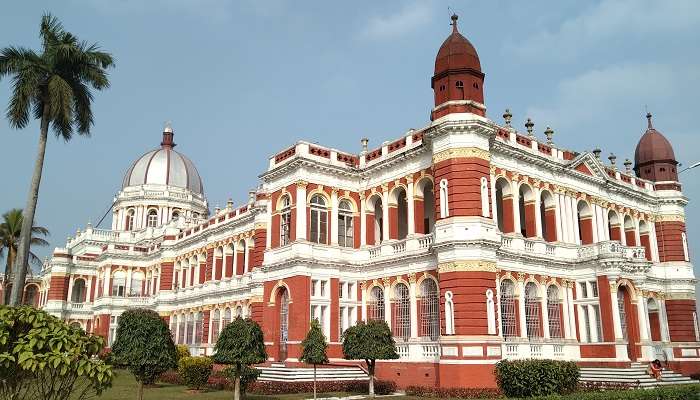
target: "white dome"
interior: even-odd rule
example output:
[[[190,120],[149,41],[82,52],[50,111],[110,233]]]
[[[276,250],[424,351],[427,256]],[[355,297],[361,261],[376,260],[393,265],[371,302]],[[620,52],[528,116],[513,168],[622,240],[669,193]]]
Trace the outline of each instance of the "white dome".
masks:
[[[192,161],[182,154],[174,150],[173,134],[171,129],[166,128],[163,134],[163,141],[160,148],[149,151],[134,162],[128,170],[123,180],[122,188],[149,184],[174,186],[188,189],[195,193],[203,195],[203,185],[199,174]]]

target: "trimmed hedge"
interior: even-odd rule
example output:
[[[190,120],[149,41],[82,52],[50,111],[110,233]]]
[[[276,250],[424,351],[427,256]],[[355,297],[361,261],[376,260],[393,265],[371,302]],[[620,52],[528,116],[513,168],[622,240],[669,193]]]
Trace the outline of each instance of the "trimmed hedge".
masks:
[[[527,360],[504,360],[497,363],[495,370],[496,380],[501,391],[508,397],[529,397],[571,393],[575,391],[578,385],[579,375],[579,367],[573,362],[549,360],[525,359]]]
[[[264,395],[274,395],[296,393],[313,393],[313,382],[286,382],[264,381],[258,381],[250,384],[247,390],[248,393]],[[317,381],[317,391],[320,393],[341,392],[358,393],[367,393],[369,389],[369,381]],[[397,388],[396,383],[392,381],[375,380],[375,385],[374,387],[376,395],[384,395],[393,394]]]
[[[502,398],[502,394],[499,389],[483,388],[440,388],[424,386],[410,386],[405,389],[406,394],[410,396],[445,399],[446,398],[473,399],[491,399]]]
[[[700,399],[700,384],[692,384],[688,385],[679,385],[659,387],[652,389],[615,390],[605,391],[579,392],[564,396],[556,396],[558,395],[529,398],[527,400],[661,400],[696,400]]]
[[[178,363],[178,373],[185,384],[188,388],[198,390],[205,386],[207,384],[213,368],[213,362],[211,358],[207,357],[182,357]]]

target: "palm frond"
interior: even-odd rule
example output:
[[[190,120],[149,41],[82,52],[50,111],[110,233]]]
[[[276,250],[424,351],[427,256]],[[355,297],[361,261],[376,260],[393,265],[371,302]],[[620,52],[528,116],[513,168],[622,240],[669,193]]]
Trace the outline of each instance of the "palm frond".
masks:
[[[55,17],[49,13],[45,13],[42,17],[40,29],[40,36],[42,40],[44,49],[48,48],[53,44],[59,41],[59,39],[64,30],[63,26],[59,20]]]
[[[89,136],[90,134],[90,128],[94,123],[92,110],[91,108],[91,104],[93,97],[88,87],[83,83],[75,80],[72,84],[74,96],[73,98],[74,116],[74,123],[79,134]]]
[[[33,245],[45,247],[49,245],[49,242],[44,239],[36,237],[32,237],[30,240],[30,244]]]
[[[50,114],[52,122],[52,127],[57,136],[62,136],[67,142],[72,136],[72,132],[73,110],[72,106],[73,100],[73,91],[69,83],[59,75],[54,75],[49,79],[48,86],[48,98],[50,109]]]
[[[44,236],[48,236],[50,235],[48,229],[44,227],[38,226],[33,226],[31,230],[32,234],[35,234]]]

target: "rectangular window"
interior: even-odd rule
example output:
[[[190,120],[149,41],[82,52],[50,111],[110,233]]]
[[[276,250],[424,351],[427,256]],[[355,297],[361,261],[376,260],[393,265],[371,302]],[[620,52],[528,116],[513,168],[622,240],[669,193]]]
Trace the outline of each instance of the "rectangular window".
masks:
[[[600,312],[600,306],[597,304],[593,305],[592,305],[596,322],[596,329],[598,340],[598,342],[603,342],[602,324]]]
[[[312,280],[311,283],[311,295],[312,297],[316,297],[317,295],[317,291],[318,281],[316,280]]]
[[[597,297],[599,296],[598,291],[598,286],[596,281],[591,281],[590,283],[591,285],[592,297]]]
[[[588,297],[587,292],[587,286],[586,282],[582,282],[580,283],[579,284],[580,292],[578,298],[581,299]]]
[[[584,332],[586,336],[586,338],[581,338],[583,343],[584,342],[592,342],[591,337],[591,329],[589,316],[587,306],[581,306],[580,310],[583,315],[584,327]],[[582,335],[583,337],[583,332]]]
[[[344,294],[344,287],[346,287],[346,284],[343,282],[339,282],[339,298],[342,299],[345,297]]]
[[[326,288],[327,280],[326,282],[325,280],[320,282],[320,296],[322,297],[326,297]]]
[[[284,246],[285,245],[289,244],[290,240],[291,213],[291,211],[287,211],[281,214],[280,245]]]

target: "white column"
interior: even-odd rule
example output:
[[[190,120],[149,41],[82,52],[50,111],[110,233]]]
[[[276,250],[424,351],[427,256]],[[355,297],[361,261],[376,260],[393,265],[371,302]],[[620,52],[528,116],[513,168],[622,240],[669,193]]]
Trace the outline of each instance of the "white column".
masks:
[[[382,237],[383,241],[387,241],[390,236],[390,231],[389,233],[390,227],[389,208],[388,199],[389,195],[388,188],[384,187],[382,195],[382,208],[383,206],[382,215]],[[395,222],[398,223],[398,221]],[[377,238],[374,239],[377,240]]]
[[[564,242],[562,224],[562,217],[561,198],[560,194],[555,192],[554,194],[555,206],[555,216],[556,236],[558,241]]]
[[[641,246],[640,234],[639,227],[639,220],[637,219],[633,219],[634,225],[635,239],[637,246]]]
[[[569,197],[570,202],[572,211],[570,215],[572,219],[573,223],[573,235],[575,244],[581,244],[581,239],[579,231],[580,230],[579,225],[577,205],[576,199]]]
[[[626,232],[625,225],[624,215],[620,215],[620,224],[621,240],[621,244],[626,246],[627,244]]]
[[[103,284],[103,296],[108,298],[109,294],[109,288],[111,283],[110,280],[110,273],[106,267],[103,272],[103,278],[102,282]]]
[[[513,205],[513,214],[514,230],[516,234],[521,234],[522,229],[520,222],[520,209],[519,204],[520,206],[519,193],[519,187],[518,182],[513,181],[511,187],[512,187],[513,201],[512,199]]]
[[[384,301],[385,313],[385,320],[391,330],[392,325],[391,322],[391,306],[393,298],[393,294],[391,292],[391,286],[387,284],[384,288],[384,295],[385,303]]]
[[[296,238],[297,240],[301,239],[305,240],[307,239],[306,232],[307,234],[306,217],[306,183],[304,182],[297,183],[296,206]]]
[[[542,321],[543,331],[543,335],[545,339],[549,339],[551,334],[549,327],[549,320],[547,304],[547,300],[546,285],[543,285],[543,291],[544,293],[540,300],[541,308]]]
[[[86,279],[86,285],[85,302],[90,302],[91,300],[92,279],[92,278],[93,277],[88,277],[88,279]],[[70,293],[69,291],[69,296],[73,295],[72,294],[72,290]]]
[[[592,207],[591,228],[592,232],[592,239],[593,243],[597,243],[599,240],[600,235],[599,231],[598,214],[598,206],[595,204],[593,204]]]
[[[125,297],[127,297],[130,295],[131,283],[132,269],[130,268],[128,269],[127,270],[126,276],[125,293]]]
[[[74,282],[75,278],[74,275],[70,275],[68,289],[67,299],[64,300],[67,301],[72,301],[72,294]]]
[[[649,238],[652,255],[652,261],[657,262],[659,262],[658,244],[656,234],[655,224],[652,220],[652,222],[649,222],[650,227],[649,230]]]
[[[564,242],[569,243],[573,243],[571,231],[570,210],[570,205],[568,201],[568,197],[564,194],[560,195],[561,210],[561,214],[562,226]]]
[[[361,246],[365,246],[367,243],[367,237],[366,214],[366,202],[365,198],[361,193],[360,198],[360,243]]]
[[[661,328],[661,338],[663,342],[670,342],[670,337],[666,310],[665,299],[661,299],[659,302],[659,320]]]
[[[267,211],[267,216],[266,221],[267,219],[266,236],[266,249],[270,249],[271,247],[272,233],[272,209],[273,205],[270,199],[267,202],[268,206]],[[225,270],[225,263],[224,265],[224,272]],[[223,277],[223,272],[222,275]]]
[[[407,206],[408,228],[408,235],[415,235],[415,214],[414,205],[415,207],[414,198],[414,190],[413,179],[411,178],[407,180]]]
[[[637,302],[638,322],[639,326],[640,342],[649,341],[650,337],[649,332],[649,326],[647,322],[647,318],[648,316],[646,299],[641,294],[637,296]]]
[[[519,315],[520,337],[523,338],[527,338],[527,331],[525,303],[525,288],[524,281],[519,279],[518,282],[518,292],[519,305],[518,303],[519,311]]]
[[[618,290],[616,286],[611,285],[610,288],[612,313],[613,317],[614,331],[616,341],[620,341],[623,340],[623,336],[621,324],[620,315],[617,296],[617,290]]]
[[[569,324],[570,337],[575,339],[576,335],[576,316],[574,312],[573,292],[573,288],[571,286],[567,286],[566,291],[566,295],[568,299],[569,317],[568,326]]]
[[[244,265],[243,274],[247,273],[249,270],[250,257],[249,246],[249,239],[247,238],[245,239],[244,240]]]
[[[535,195],[535,204],[534,208],[536,232],[536,236],[539,238],[543,238],[542,225],[541,201],[541,191],[538,187],[534,189]]]
[[[367,315],[367,298],[369,294],[369,290],[365,289],[362,291],[361,310],[362,318],[363,322],[368,320]]]
[[[497,227],[498,227],[497,203],[496,194],[496,179],[493,173],[490,177],[491,202],[491,207],[492,213],[491,211],[492,218]]]
[[[330,245],[338,245],[338,193],[337,189],[333,188],[331,192],[331,217],[329,222],[328,220],[328,225],[330,225],[330,230],[331,236]]]
[[[410,332],[411,338],[418,338],[418,332],[417,299],[417,285],[415,279],[411,279],[409,286],[410,306]]]
[[[608,209],[601,209],[602,214],[603,218],[603,228],[605,240],[611,240],[609,229],[609,213]]]
[[[232,249],[233,253],[232,254],[233,259],[232,268],[232,272],[230,277],[236,276],[237,266],[238,262],[238,258],[237,254],[238,254],[239,239],[237,238],[233,243]],[[225,267],[224,270],[225,272]]]
[[[566,340],[572,338],[572,335],[570,327],[570,322],[569,307],[570,303],[568,295],[568,291],[566,285],[562,285],[562,296],[563,300],[562,313],[563,324],[562,322],[563,335]]]
[[[576,307],[579,316],[578,321],[578,328],[580,336],[580,343],[588,343],[592,342],[591,338],[588,332],[584,323],[585,320],[583,314],[585,312],[587,312],[588,307],[583,305],[577,304]],[[590,324],[590,318],[589,321]]]

